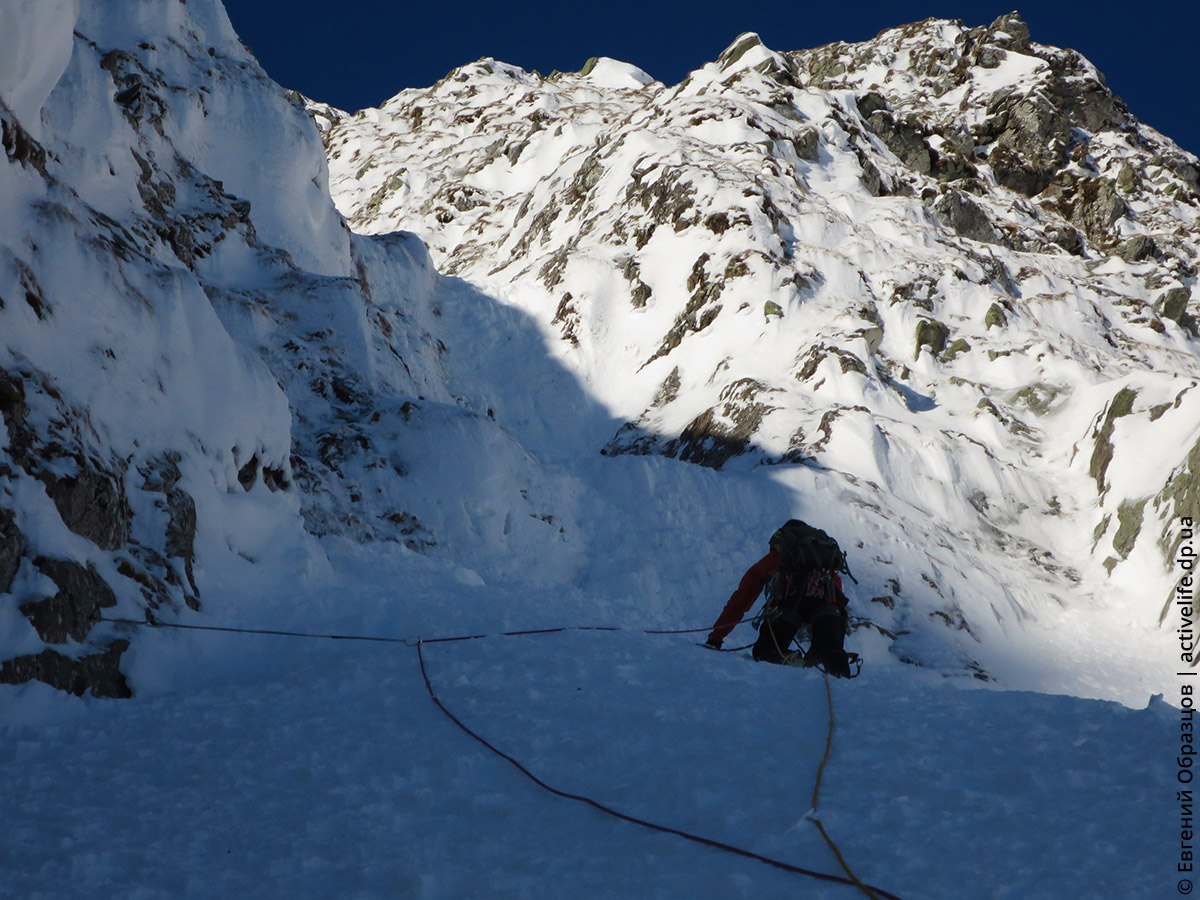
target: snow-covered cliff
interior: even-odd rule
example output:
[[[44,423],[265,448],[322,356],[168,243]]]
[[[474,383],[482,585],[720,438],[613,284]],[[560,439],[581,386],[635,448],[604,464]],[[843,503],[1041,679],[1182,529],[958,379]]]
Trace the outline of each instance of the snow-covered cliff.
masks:
[[[128,693],[117,662],[129,642],[97,618],[163,616],[203,608],[207,583],[219,597],[235,589],[249,567],[273,564],[276,580],[303,571],[312,533],[328,518],[348,519],[349,498],[322,480],[332,469],[322,454],[355,382],[369,382],[380,394],[419,392],[411,373],[432,350],[417,327],[399,327],[407,306],[427,302],[437,280],[418,240],[363,241],[350,234],[328,196],[325,160],[315,126],[298,100],[274,85],[240,43],[219,3],[145,2],[120,6],[90,3],[2,4],[4,46],[18,48],[0,71],[0,103],[5,155],[0,171],[0,411],[0,500],[3,681],[38,679],[75,692]]]
[[[235,36],[219,2],[148,0],[112,5],[0,2],[0,32],[16,51],[0,61],[0,217],[0,680],[122,696],[154,671],[135,631],[100,618],[279,624],[281,619],[396,629],[485,620],[519,625],[606,621],[707,625],[776,524],[794,514],[827,528],[851,552],[854,644],[874,666],[913,664],[1016,686],[1136,700],[1159,688],[1172,619],[1164,618],[1179,516],[1197,508],[1200,401],[1194,296],[1200,203],[1196,160],[1135,120],[1079,55],[1036,45],[1015,17],[978,29],[933,19],[861,44],[779,54],[749,34],[674,88],[610,58],[545,77],[487,59],[351,117],[275,86]]]

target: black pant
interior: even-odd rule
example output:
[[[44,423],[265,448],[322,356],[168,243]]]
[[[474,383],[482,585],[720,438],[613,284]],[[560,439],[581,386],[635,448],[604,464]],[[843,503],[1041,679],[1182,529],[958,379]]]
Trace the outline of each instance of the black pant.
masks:
[[[795,636],[802,625],[809,624],[811,633],[811,641],[809,653],[815,664],[823,664],[831,674],[843,674],[842,669],[848,670],[844,651],[845,627],[845,614],[836,604],[823,604],[813,609],[786,611],[773,621],[765,620],[761,623],[759,636],[752,650],[754,660],[776,663],[782,663]]]
[[[753,646],[752,655],[755,660],[781,664],[796,633],[799,629],[799,624],[787,624],[781,618],[774,621],[764,620],[761,624],[758,638]]]

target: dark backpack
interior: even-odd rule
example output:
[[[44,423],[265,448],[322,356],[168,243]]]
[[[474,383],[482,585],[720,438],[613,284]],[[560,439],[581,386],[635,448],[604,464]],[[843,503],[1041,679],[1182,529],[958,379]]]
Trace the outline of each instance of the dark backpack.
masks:
[[[820,605],[827,603],[841,604],[841,600],[834,578],[837,573],[849,574],[845,553],[840,548],[836,540],[823,531],[793,518],[779,528],[770,538],[770,547],[780,555],[779,565],[767,587],[767,604],[764,610],[769,616],[787,613],[807,621]]]
[[[823,531],[800,520],[792,519],[779,528],[771,537],[769,544],[780,556],[780,570],[791,573],[799,573],[814,569],[848,573],[845,554],[840,548],[836,540]]]

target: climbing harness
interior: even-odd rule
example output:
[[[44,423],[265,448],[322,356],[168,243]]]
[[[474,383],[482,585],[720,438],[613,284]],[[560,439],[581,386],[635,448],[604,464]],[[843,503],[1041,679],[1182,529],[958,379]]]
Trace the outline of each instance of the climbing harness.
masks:
[[[775,649],[780,659],[784,664],[804,668],[814,668],[821,672],[827,678],[829,674],[824,663],[815,661],[811,663],[807,660],[809,655],[798,645],[793,651],[790,641],[787,649],[781,648],[770,620],[762,624],[769,629]],[[839,677],[850,679],[857,678],[861,673],[863,662],[859,654],[844,650],[847,663],[851,670],[851,674]],[[802,632],[797,632],[792,641],[800,641]]]

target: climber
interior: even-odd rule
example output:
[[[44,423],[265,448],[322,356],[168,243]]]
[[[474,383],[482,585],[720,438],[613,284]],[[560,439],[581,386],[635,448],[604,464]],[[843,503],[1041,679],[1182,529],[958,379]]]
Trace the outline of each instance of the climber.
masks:
[[[849,574],[844,554],[835,540],[824,532],[793,518],[774,533],[769,542],[769,552],[746,572],[715,623],[706,643],[711,649],[720,649],[725,638],[753,605],[763,588],[767,588],[767,600],[760,618],[759,636],[751,651],[755,660],[823,667],[828,674],[850,678],[850,656],[843,650],[847,623],[847,603],[839,572]],[[805,626],[810,628],[811,641],[808,653],[790,652],[790,646],[798,631]]]

